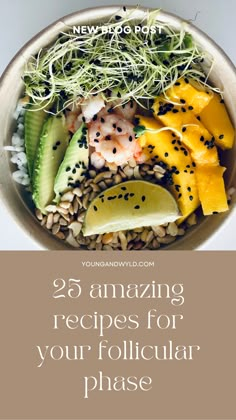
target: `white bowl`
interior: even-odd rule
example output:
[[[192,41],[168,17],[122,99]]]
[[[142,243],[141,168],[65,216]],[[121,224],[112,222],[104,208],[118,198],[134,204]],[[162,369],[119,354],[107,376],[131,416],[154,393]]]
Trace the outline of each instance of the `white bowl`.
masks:
[[[28,235],[44,249],[61,250],[70,248],[65,243],[56,239],[39,225],[27,201],[27,197],[23,190],[16,185],[12,178],[13,167],[9,162],[9,154],[2,148],[10,143],[14,127],[13,114],[18,100],[23,90],[23,83],[21,79],[25,62],[41,48],[52,42],[61,31],[65,31],[68,27],[92,24],[108,19],[111,15],[119,13],[120,7],[114,6],[112,7],[99,7],[76,12],[57,21],[38,34],[25,45],[12,60],[6,69],[0,81],[0,103],[5,105],[1,108],[0,121],[1,130],[0,147],[0,197],[15,220]],[[188,32],[191,33],[198,45],[204,50],[208,51],[214,59],[214,64],[211,74],[211,82],[223,91],[224,99],[234,126],[236,127],[236,74],[235,67],[222,49],[205,34],[190,23],[185,22]],[[232,203],[230,210],[226,213],[204,218],[192,229],[187,232],[185,236],[179,239],[165,249],[180,250],[189,250],[196,249],[212,236],[218,229],[223,229],[226,221],[230,221],[235,203]],[[226,178],[226,188],[236,184],[236,145],[233,149],[224,153],[224,162],[227,168]],[[160,12],[158,19],[169,24],[178,30],[183,23],[183,19],[168,13]],[[133,10],[134,16],[138,18],[143,18],[148,9],[143,8],[135,9],[127,6],[127,10]]]

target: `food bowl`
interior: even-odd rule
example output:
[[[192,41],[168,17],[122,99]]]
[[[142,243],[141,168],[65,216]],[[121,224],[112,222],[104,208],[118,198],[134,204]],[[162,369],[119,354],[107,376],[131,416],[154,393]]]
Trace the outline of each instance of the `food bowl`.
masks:
[[[21,79],[25,62],[43,47],[51,43],[61,31],[65,31],[71,26],[93,25],[101,21],[108,20],[111,16],[119,12],[120,7],[101,7],[83,10],[67,16],[57,21],[38,34],[23,47],[7,67],[0,81],[0,100],[3,105],[0,116],[0,122],[2,133],[0,141],[0,197],[17,224],[29,235],[32,240],[40,245],[42,249],[57,250],[70,249],[70,246],[54,237],[41,227],[34,215],[27,198],[27,194],[13,181],[12,176],[13,167],[9,160],[9,153],[4,150],[4,146],[9,145],[14,131],[14,124],[13,116],[17,102],[23,90],[23,83]],[[213,84],[221,89],[224,95],[224,100],[234,126],[236,126],[236,72],[234,66],[221,48],[217,45],[205,34],[190,23],[185,22],[188,31],[203,50],[208,52],[214,59],[214,64],[209,78]],[[217,231],[224,228],[225,222],[230,220],[235,204],[233,199],[228,212],[208,217],[203,217],[196,226],[190,229],[183,237],[164,249],[181,250],[191,250],[196,249],[206,241]],[[223,163],[227,168],[225,180],[227,188],[236,185],[236,145],[230,151],[224,152]],[[178,31],[184,21],[176,16],[162,11],[158,16],[158,20],[165,22]],[[134,16],[142,19],[147,11],[145,8],[133,9],[129,6],[127,10],[133,10]]]

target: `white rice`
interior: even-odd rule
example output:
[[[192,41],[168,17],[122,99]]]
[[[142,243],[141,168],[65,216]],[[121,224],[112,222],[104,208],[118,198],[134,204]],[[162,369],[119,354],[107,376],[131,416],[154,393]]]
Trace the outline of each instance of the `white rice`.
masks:
[[[25,150],[24,131],[24,119],[25,109],[22,103],[19,102],[16,109],[14,113],[14,118],[17,123],[16,130],[13,135],[11,141],[11,145],[3,148],[11,153],[11,157],[10,161],[18,168],[12,174],[14,181],[26,187],[30,186],[30,178],[28,172],[27,159]]]

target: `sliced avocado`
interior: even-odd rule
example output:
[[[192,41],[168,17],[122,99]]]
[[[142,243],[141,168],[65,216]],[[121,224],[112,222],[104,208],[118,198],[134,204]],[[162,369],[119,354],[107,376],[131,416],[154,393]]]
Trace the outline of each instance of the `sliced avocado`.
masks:
[[[54,189],[56,196],[55,200],[57,203],[61,195],[70,189],[74,187],[77,183],[82,181],[84,177],[85,172],[88,167],[89,157],[89,153],[87,139],[87,129],[85,124],[82,124],[81,126],[73,136],[67,149],[62,163],[59,169],[55,180]]]
[[[36,111],[37,106],[31,103],[27,108],[24,119],[25,131],[25,143],[26,153],[28,165],[29,174],[32,181],[34,164],[38,145],[44,122],[48,118],[49,114],[44,109]]]
[[[46,212],[45,207],[53,201],[54,195],[54,184],[55,178],[69,142],[69,133],[65,126],[65,121],[64,116],[50,116],[44,124],[41,136],[40,137],[34,168],[33,183],[33,199],[36,206],[44,215]]]

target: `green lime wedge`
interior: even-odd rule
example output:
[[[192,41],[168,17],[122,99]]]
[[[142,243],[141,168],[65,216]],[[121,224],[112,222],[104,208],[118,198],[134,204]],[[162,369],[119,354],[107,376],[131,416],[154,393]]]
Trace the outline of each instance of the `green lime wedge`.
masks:
[[[85,237],[86,236],[132,229],[146,226],[161,225],[166,223],[173,222],[181,216],[176,201],[169,191],[158,185],[146,181],[136,180],[132,180],[114,186],[102,192],[92,201],[87,210],[82,230]]]

